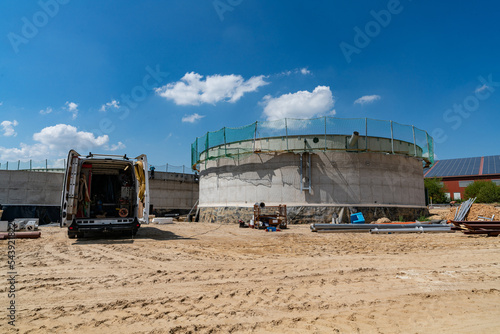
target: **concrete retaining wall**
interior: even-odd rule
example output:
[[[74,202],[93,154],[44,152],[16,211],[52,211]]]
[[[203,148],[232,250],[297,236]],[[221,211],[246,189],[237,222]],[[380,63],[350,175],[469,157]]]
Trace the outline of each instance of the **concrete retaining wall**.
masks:
[[[177,173],[155,172],[155,178],[150,180],[150,203],[153,204],[154,209],[169,210],[190,210],[195,204],[199,196],[199,185],[197,180],[194,175],[188,174]]]
[[[0,204],[21,205],[41,205],[60,206],[60,202],[64,174],[60,173],[42,172],[18,171],[0,171]]]
[[[44,172],[14,171],[0,171],[0,204],[5,205],[38,205],[59,206],[61,202],[60,200],[64,173]],[[188,210],[192,208],[199,196],[198,183],[194,175],[177,173],[155,172],[155,179],[150,179],[150,190],[151,202],[155,209],[172,210]]]

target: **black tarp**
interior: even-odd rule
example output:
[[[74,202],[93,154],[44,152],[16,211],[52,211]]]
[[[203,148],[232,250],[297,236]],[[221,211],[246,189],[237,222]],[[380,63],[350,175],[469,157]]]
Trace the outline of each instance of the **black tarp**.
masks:
[[[39,218],[39,225],[48,224],[54,222],[60,222],[60,206],[48,206],[26,205],[2,205],[3,214],[0,220],[5,221],[11,221],[17,218]]]

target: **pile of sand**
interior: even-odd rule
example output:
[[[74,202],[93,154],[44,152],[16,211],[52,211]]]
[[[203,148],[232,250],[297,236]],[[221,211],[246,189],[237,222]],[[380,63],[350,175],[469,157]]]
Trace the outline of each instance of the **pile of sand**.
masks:
[[[376,224],[390,223],[392,222],[389,218],[383,217],[371,223]]]
[[[478,204],[474,203],[466,216],[465,221],[469,221],[482,220],[478,217],[486,217],[491,218],[494,214],[495,216],[494,220],[500,220],[500,207],[496,207],[490,204]],[[452,207],[454,208],[450,208],[444,217],[444,219],[449,220],[453,220],[457,207]]]

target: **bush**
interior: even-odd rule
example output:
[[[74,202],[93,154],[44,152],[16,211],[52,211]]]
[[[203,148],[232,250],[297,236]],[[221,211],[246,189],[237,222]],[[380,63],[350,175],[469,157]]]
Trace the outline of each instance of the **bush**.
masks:
[[[445,203],[449,202],[448,198],[445,196],[445,192],[447,191],[446,187],[442,184],[442,179],[438,178],[425,178],[424,181],[424,185],[428,192],[428,196],[431,198],[433,203]]]
[[[483,203],[492,203],[500,201],[500,187],[491,181],[476,181],[466,187],[464,194],[466,199],[477,197],[476,202]]]

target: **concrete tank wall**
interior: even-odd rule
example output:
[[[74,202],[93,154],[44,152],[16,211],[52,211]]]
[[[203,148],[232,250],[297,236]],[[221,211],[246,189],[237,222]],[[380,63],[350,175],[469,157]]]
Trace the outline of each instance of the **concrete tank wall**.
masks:
[[[408,219],[416,219],[426,212],[422,162],[419,159],[403,155],[397,155],[365,152],[355,153],[340,151],[311,152],[311,190],[301,190],[300,154],[290,153],[255,153],[234,159],[224,158],[208,161],[200,165],[200,207],[202,220],[213,221],[237,221],[237,215],[250,217],[253,204],[257,202],[264,202],[268,205],[287,204],[289,213],[295,217],[295,222],[316,221],[331,221],[331,215],[342,207],[355,208],[359,211],[364,211],[372,220],[385,216],[396,220],[400,215]],[[304,187],[308,185],[307,179],[308,173],[305,163],[308,158],[306,153],[302,161],[303,171],[302,179]]]
[[[384,205],[425,206],[423,174],[421,161],[412,157],[374,153],[354,153],[327,151],[311,154],[311,192],[300,189],[300,155],[291,153],[255,154],[240,157],[240,159],[218,159],[201,165],[200,180],[200,206],[227,206],[250,205],[262,201],[271,205],[282,203],[289,205]],[[304,182],[307,174],[305,169]]]

